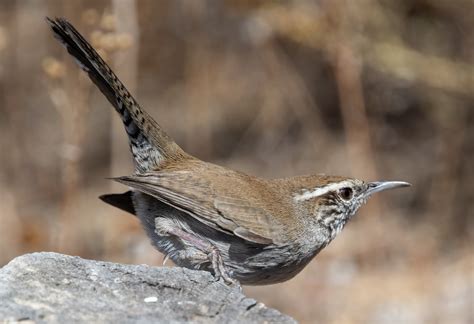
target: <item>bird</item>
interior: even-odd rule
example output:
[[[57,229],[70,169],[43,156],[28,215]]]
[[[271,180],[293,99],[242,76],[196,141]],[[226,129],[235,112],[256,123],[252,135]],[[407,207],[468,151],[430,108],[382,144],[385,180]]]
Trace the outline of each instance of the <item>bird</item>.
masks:
[[[131,175],[117,177],[112,179],[130,188],[125,193],[107,194],[100,197],[104,202],[136,216],[140,221],[153,246],[180,267],[211,272],[216,278],[230,285],[265,285],[279,283],[293,278],[323,249],[337,236],[362,205],[375,193],[391,189],[410,186],[406,181],[384,181],[368,182],[348,177],[319,174],[273,179],[264,179],[201,160],[185,152],[139,104],[93,47],[86,40],[65,18],[46,18],[55,38],[61,43],[113,106],[123,122],[134,163],[134,170]]]

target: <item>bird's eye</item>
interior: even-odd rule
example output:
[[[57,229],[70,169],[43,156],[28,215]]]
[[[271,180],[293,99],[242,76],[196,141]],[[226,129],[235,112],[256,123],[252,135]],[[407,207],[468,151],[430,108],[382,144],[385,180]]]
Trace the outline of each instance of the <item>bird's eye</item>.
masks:
[[[338,193],[341,198],[345,200],[349,200],[351,199],[353,195],[353,191],[352,189],[348,187],[343,187],[345,188],[341,188]]]

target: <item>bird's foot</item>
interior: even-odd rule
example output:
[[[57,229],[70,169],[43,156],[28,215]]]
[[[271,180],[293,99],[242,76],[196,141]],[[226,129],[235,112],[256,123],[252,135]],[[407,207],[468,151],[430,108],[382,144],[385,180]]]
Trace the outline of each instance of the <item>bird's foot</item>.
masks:
[[[227,270],[221,257],[220,252],[217,248],[210,243],[208,244],[211,244],[210,251],[208,255],[210,260],[217,280],[218,280],[222,279],[227,285],[234,286],[240,286],[240,283],[236,280],[231,277],[231,273]]]
[[[198,237],[190,233],[184,231],[178,228],[168,229],[167,233],[178,237],[183,241],[195,248],[197,251],[184,250],[180,252],[180,257],[200,262],[206,261],[210,262],[216,278],[218,280],[222,279],[227,285],[234,286],[240,286],[240,283],[236,280],[232,278],[229,272],[226,268],[219,250],[217,247],[207,240]]]

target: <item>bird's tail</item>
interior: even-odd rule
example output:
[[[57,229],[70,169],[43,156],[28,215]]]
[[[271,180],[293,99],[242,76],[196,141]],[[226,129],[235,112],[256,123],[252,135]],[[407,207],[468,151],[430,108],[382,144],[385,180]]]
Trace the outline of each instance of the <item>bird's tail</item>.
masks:
[[[120,115],[129,139],[130,148],[134,158],[136,170],[140,172],[144,172],[159,168],[165,161],[183,158],[186,154],[146,111],[142,109],[111,69],[94,49],[74,27],[64,18],[46,19],[52,29],[55,37],[65,46],[67,50],[75,59],[81,69],[88,73],[90,78],[106,97]]]

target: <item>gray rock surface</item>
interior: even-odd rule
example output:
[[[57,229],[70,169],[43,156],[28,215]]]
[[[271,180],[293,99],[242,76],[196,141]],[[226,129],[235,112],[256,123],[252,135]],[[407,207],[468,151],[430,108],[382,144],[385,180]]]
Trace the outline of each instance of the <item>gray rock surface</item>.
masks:
[[[53,253],[34,253],[18,257],[0,270],[0,322],[19,321],[31,321],[37,323],[106,322],[123,323],[179,323],[183,322],[206,323],[295,323],[293,319],[244,296],[237,288],[228,287],[224,283],[217,281],[207,272],[195,271],[176,267],[172,268],[151,267],[144,265],[127,265],[87,260],[76,257]]]

